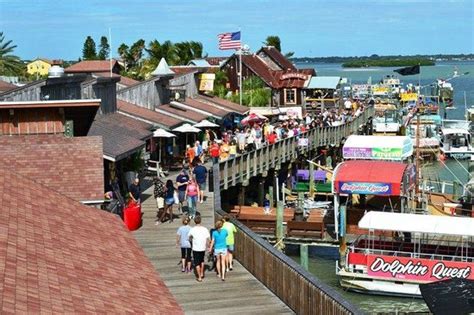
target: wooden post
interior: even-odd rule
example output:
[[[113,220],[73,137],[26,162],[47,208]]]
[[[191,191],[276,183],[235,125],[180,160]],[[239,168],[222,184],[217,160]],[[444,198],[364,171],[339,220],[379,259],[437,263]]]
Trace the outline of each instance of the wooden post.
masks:
[[[270,208],[271,210],[274,206],[274,201],[273,186],[269,186],[269,190],[268,195],[269,193]]]
[[[306,244],[301,244],[300,247],[300,263],[302,267],[306,270],[308,270],[308,245]]]
[[[339,250],[340,258],[339,263],[340,267],[344,267],[345,265],[345,261],[347,248],[346,243],[346,206],[344,205],[340,205],[339,208],[340,223],[339,234]]]
[[[283,234],[284,236],[283,229],[283,219],[284,207],[283,202],[279,201],[278,203],[277,201],[276,216],[276,239],[277,243],[276,248],[279,250],[283,250],[284,246],[283,241]]]
[[[259,206],[263,206],[263,203],[265,195],[264,186],[264,182],[265,182],[263,178],[259,181],[258,186],[258,202]]]
[[[309,178],[309,194],[310,198],[314,198],[314,192],[315,194],[314,187],[314,165],[313,163],[309,163],[309,173],[310,171]]]

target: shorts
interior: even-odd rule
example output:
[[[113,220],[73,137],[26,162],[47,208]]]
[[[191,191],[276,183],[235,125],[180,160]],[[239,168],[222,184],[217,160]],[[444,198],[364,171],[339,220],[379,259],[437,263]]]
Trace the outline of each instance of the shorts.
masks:
[[[227,254],[227,248],[223,248],[225,249],[214,249],[214,256],[216,256],[216,257],[220,255],[222,256],[226,256]]]
[[[198,266],[203,263],[204,263],[205,251],[192,251],[194,261],[194,265],[197,266]]]
[[[160,209],[164,208],[164,198],[160,197],[157,197],[156,200],[158,209]]]
[[[191,261],[191,250],[192,252],[191,248],[185,248],[181,247],[181,258],[186,260],[187,261]]]
[[[206,182],[202,182],[204,183],[198,183],[198,184],[200,191],[204,192],[207,188]]]
[[[185,196],[186,192],[185,190],[181,191],[182,190],[178,190],[178,198],[180,203],[183,203],[185,200],[186,202],[186,200]]]
[[[170,198],[166,198],[165,203],[167,205],[173,205],[174,203],[174,198],[172,197]]]
[[[233,243],[232,245],[227,245],[227,248],[229,252],[234,252],[235,247]]]

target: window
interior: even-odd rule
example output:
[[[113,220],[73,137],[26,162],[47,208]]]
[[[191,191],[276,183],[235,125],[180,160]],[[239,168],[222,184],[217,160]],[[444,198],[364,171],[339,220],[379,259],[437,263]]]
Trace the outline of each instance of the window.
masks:
[[[284,90],[285,100],[285,104],[296,104],[296,89],[286,89]]]

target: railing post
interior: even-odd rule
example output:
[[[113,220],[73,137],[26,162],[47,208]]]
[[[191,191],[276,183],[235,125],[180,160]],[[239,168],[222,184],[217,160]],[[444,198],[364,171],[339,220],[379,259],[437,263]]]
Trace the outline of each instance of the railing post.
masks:
[[[301,244],[300,247],[300,263],[302,267],[306,270],[308,270],[308,245],[306,244]]]
[[[310,174],[309,179],[310,179],[309,186],[309,194],[310,198],[313,198],[314,196],[314,165],[313,163],[309,163],[309,170]]]
[[[276,248],[279,250],[283,250],[284,246],[283,241],[283,234],[284,236],[283,229],[283,221],[284,205],[282,201],[278,201],[277,203],[276,214],[276,239],[277,243],[276,244]]]
[[[228,172],[228,161],[227,159],[224,163],[224,190],[228,189],[228,183],[229,179]]]
[[[270,208],[271,210],[274,206],[274,199],[273,186],[269,186],[269,193],[268,191],[269,196]]]

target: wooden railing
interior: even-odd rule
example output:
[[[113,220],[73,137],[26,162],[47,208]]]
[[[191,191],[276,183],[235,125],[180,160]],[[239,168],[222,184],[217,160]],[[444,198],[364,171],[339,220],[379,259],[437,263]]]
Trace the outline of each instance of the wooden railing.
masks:
[[[297,136],[292,138],[283,139],[272,145],[265,146],[261,148],[235,157],[219,163],[220,188],[227,189],[240,183],[245,185],[249,183],[250,178],[259,174],[264,174],[271,169],[279,169],[281,164],[296,158],[300,149]],[[374,107],[369,107],[358,117],[351,122],[335,127],[315,128],[304,133],[303,137],[309,139],[309,149],[315,149],[321,146],[332,144],[337,145],[345,138],[352,134],[356,134],[361,125],[367,124],[368,119],[374,115]]]
[[[330,287],[305,270],[293,260],[276,249],[269,243],[237,220],[231,220],[237,228],[237,232],[235,236],[235,257],[243,266],[297,314],[328,314],[335,315],[358,314],[363,314],[363,312],[343,298],[340,294]],[[216,209],[216,219],[220,219],[226,212]],[[219,192],[218,188],[215,193]]]

